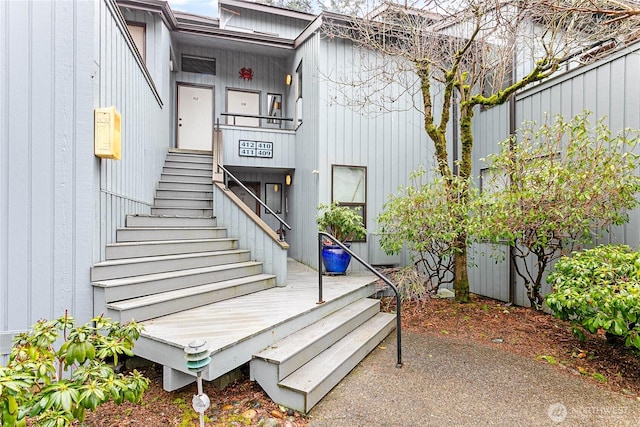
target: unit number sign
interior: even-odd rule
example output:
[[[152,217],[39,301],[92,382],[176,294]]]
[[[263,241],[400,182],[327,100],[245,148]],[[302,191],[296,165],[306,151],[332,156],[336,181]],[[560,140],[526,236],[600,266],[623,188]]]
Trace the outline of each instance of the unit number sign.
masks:
[[[258,141],[246,140],[239,140],[239,155],[243,157],[252,157],[269,158],[273,158],[273,143],[271,142]]]

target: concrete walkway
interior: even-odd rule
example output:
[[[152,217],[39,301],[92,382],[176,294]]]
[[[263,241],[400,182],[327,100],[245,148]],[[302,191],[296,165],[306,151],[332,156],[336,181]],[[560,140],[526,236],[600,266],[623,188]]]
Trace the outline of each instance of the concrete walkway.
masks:
[[[444,426],[640,426],[640,401],[605,390],[585,380],[540,362],[501,351],[498,347],[481,346],[475,343],[405,332],[403,336],[403,368],[395,368],[396,341],[394,332],[310,412],[310,426]]]

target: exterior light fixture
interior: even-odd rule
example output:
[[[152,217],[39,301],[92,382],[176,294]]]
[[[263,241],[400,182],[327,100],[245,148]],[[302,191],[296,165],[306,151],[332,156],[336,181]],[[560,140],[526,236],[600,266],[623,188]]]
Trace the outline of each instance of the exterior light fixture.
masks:
[[[208,343],[204,340],[195,340],[186,347],[184,349],[187,369],[192,372],[195,372],[197,376],[197,388],[198,394],[193,396],[192,403],[193,408],[199,415],[201,427],[205,427],[204,420],[204,412],[210,407],[210,400],[207,395],[203,393],[202,380],[202,371],[208,366],[211,361],[209,347]]]
[[[292,182],[292,176],[289,174],[288,173],[285,177],[285,184],[288,186],[290,186]]]
[[[292,78],[291,74],[287,74],[285,78],[285,82],[287,86],[291,85],[292,79]]]

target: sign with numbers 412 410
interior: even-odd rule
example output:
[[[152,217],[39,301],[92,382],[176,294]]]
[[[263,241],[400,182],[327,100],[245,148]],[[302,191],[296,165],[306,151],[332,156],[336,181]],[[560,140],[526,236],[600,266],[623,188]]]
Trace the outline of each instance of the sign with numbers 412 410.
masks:
[[[269,158],[273,158],[273,143],[264,141],[243,140],[239,140],[239,155],[242,157],[252,157]]]

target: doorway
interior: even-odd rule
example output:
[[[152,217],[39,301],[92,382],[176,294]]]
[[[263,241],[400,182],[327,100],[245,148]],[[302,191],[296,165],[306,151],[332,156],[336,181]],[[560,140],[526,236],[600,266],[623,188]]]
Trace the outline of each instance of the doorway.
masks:
[[[239,185],[234,181],[228,183],[228,188],[237,196],[254,212],[260,217],[260,204]],[[260,199],[260,182],[246,182],[242,184],[244,184],[254,195]]]
[[[256,116],[260,115],[260,93],[240,90],[228,89],[227,92],[227,112],[245,115],[252,115]],[[241,126],[260,127],[260,119],[247,117],[239,117],[231,115],[227,117],[227,124]]]
[[[211,151],[212,147],[213,117],[213,109],[214,91],[213,87],[204,87],[178,84],[178,110],[177,137],[177,148],[205,151]]]

